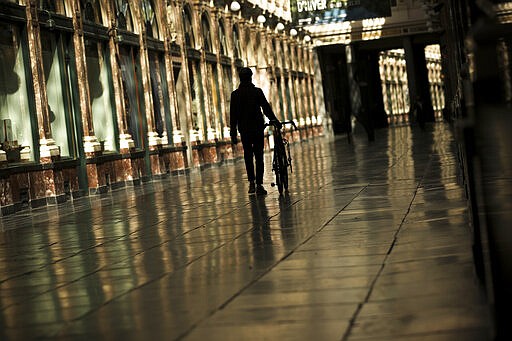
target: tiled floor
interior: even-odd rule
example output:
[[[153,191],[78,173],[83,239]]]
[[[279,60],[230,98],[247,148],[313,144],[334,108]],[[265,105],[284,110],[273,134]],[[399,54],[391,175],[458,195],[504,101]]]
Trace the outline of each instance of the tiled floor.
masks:
[[[0,229],[0,340],[54,339],[59,340],[378,340],[490,340],[488,307],[472,268],[471,239],[463,190],[460,183],[452,136],[447,126],[438,123],[425,133],[404,127],[378,131],[375,143],[369,144],[364,136],[356,135],[352,146],[343,139],[321,138],[293,146],[294,165],[289,194],[281,196],[268,185],[269,195],[264,197],[249,196],[242,162],[157,181],[139,187],[122,189],[101,197],[84,198],[63,205],[1,218]],[[267,166],[265,181],[270,184],[273,176]]]

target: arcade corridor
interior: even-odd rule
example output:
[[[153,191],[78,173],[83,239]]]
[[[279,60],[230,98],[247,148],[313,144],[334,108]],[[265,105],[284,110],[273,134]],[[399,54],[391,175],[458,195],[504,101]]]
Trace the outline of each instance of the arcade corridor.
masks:
[[[293,146],[294,168],[288,195],[280,197],[276,189],[271,187],[270,154],[267,154],[265,182],[270,193],[264,197],[248,196],[243,162],[239,161],[110,192],[102,196],[92,196],[1,218],[0,249],[0,340],[50,339],[55,340],[313,340],[490,340],[487,302],[475,276],[471,250],[471,235],[466,201],[461,183],[453,137],[447,125],[437,123],[422,131],[413,127],[396,127],[376,131],[375,142],[369,143],[365,135],[356,133],[351,146],[344,137],[313,139]]]

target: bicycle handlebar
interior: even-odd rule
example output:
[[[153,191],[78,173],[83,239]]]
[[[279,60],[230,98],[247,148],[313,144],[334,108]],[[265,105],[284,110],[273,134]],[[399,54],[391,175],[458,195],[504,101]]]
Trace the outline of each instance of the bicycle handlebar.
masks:
[[[284,122],[280,122],[283,127],[286,124],[290,124],[296,129],[294,130],[298,130],[298,129],[294,121],[282,121]],[[272,126],[276,127],[275,121],[270,121],[270,122],[265,124],[265,127]]]

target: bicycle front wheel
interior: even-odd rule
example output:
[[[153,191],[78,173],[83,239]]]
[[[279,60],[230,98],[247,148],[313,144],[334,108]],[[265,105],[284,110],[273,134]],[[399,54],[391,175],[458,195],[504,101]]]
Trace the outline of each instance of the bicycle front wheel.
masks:
[[[284,185],[282,186],[284,190],[288,190],[288,159],[287,161],[286,156],[285,154],[282,158],[281,162],[280,173],[281,183]]]
[[[279,159],[279,175],[277,176],[277,172],[275,176],[280,178],[279,179],[278,189],[280,194],[284,191],[282,190],[288,190],[288,182],[287,161],[286,156],[284,153]]]
[[[275,186],[276,184],[280,193],[282,192],[283,185],[281,181],[280,170],[280,165],[279,158],[280,160],[279,154],[277,150],[274,150],[274,155],[273,159],[272,170],[275,174]]]

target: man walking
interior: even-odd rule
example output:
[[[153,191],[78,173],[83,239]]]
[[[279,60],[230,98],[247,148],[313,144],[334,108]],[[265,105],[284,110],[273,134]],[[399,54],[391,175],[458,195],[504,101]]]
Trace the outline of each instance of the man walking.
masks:
[[[252,72],[250,68],[244,67],[239,70],[240,86],[231,94],[230,115],[230,131],[232,143],[238,144],[237,131],[237,127],[240,134],[244,152],[244,157],[247,174],[249,182],[249,194],[254,193],[264,195],[267,193],[263,186],[264,162],[263,156],[264,142],[264,119],[262,112],[271,121],[278,121],[263,93],[263,91],[252,83]],[[256,174],[254,166],[254,158],[256,163]]]

